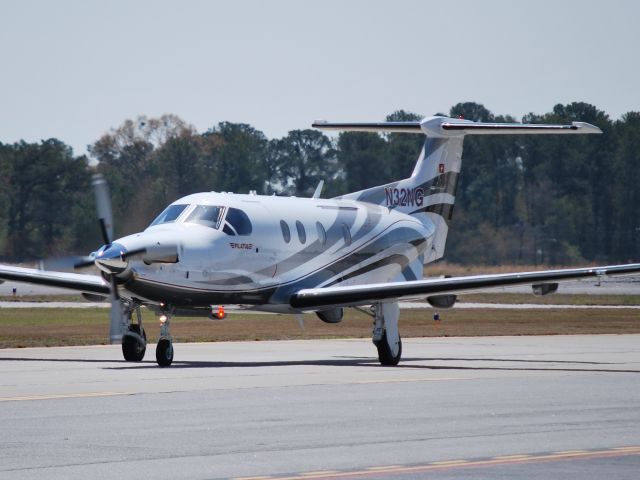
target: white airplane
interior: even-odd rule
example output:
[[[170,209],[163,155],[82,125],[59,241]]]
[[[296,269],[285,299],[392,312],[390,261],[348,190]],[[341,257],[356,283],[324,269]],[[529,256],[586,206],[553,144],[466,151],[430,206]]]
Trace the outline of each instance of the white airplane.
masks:
[[[102,271],[97,275],[0,266],[0,279],[60,287],[80,291],[89,299],[111,297],[110,342],[121,342],[125,361],[142,361],[146,350],[146,336],[141,322],[140,307],[145,306],[160,315],[160,337],[155,351],[158,366],[169,366],[174,359],[170,325],[173,315],[217,316],[219,306],[292,314],[314,312],[326,323],[341,322],[345,307],[371,306],[365,311],[373,317],[373,338],[381,365],[397,365],[403,352],[398,328],[399,300],[423,298],[436,308],[452,307],[458,295],[490,288],[529,284],[537,295],[555,292],[562,281],[640,272],[640,264],[634,264],[463,277],[423,279],[423,265],[443,257],[460,170],[464,135],[481,134],[590,134],[602,132],[597,127],[580,121],[567,125],[482,123],[436,116],[418,122],[342,123],[315,122],[312,126],[326,130],[422,133],[427,139],[410,178],[329,199],[321,199],[319,186],[312,198],[283,197],[210,192],[188,195],[170,204],[143,232],[112,240],[112,216],[106,183],[100,175],[93,178],[104,246],[88,256],[70,260],[76,269],[93,264]]]

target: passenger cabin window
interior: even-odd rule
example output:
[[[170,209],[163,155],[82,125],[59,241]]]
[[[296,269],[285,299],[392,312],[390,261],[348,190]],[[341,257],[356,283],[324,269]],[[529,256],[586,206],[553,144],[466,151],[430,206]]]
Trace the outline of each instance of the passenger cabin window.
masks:
[[[306,232],[304,226],[300,221],[296,221],[296,227],[300,243],[302,244],[306,243]]]
[[[283,237],[285,243],[290,243],[291,237],[290,230],[288,224],[283,220],[281,220],[280,223],[281,228]]]
[[[349,228],[346,224],[342,224],[342,230],[345,243],[348,247],[350,245],[352,240]]]
[[[151,226],[167,223],[172,223],[176,221],[176,220],[185,209],[189,205],[185,204],[175,204],[167,207],[150,225]]]
[[[196,207],[186,219],[185,223],[193,223],[203,225],[212,228],[218,228],[221,215],[223,208],[219,206],[197,205]]]
[[[319,242],[324,246],[326,243],[327,238],[325,229],[324,228],[322,224],[318,221],[317,223],[316,221],[316,226],[318,237]]]
[[[250,235],[252,232],[252,224],[247,215],[244,211],[234,208],[229,208],[225,218],[223,231],[229,235]]]

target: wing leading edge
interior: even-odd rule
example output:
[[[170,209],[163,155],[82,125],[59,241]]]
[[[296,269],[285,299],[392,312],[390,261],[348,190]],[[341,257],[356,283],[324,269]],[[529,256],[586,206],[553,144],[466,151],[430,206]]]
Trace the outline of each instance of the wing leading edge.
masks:
[[[100,276],[61,272],[50,271],[10,266],[0,265],[0,280],[10,280],[14,281],[69,289],[86,293],[110,295],[110,287]]]
[[[291,306],[300,310],[332,306],[348,306],[363,305],[381,301],[418,298],[434,295],[463,294],[499,287],[548,283],[556,283],[585,278],[634,274],[640,272],[640,263],[597,267],[486,275],[444,278],[353,286],[304,289],[292,295],[290,302]]]

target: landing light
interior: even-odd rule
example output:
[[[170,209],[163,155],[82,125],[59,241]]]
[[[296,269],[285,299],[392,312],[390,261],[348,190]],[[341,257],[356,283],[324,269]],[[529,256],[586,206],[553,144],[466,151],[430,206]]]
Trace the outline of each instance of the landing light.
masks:
[[[160,314],[159,320],[161,325],[165,324],[167,320],[167,316],[163,314],[161,316]]]

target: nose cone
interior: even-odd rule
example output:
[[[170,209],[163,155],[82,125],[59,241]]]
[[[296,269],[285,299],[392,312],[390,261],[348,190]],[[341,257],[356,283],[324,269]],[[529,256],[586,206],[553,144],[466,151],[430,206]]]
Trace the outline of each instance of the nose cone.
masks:
[[[103,247],[103,248],[98,251],[95,260],[95,265],[103,271],[109,274],[118,274],[123,272],[127,268],[128,264],[126,260],[127,249],[121,244],[117,243],[113,243]]]

